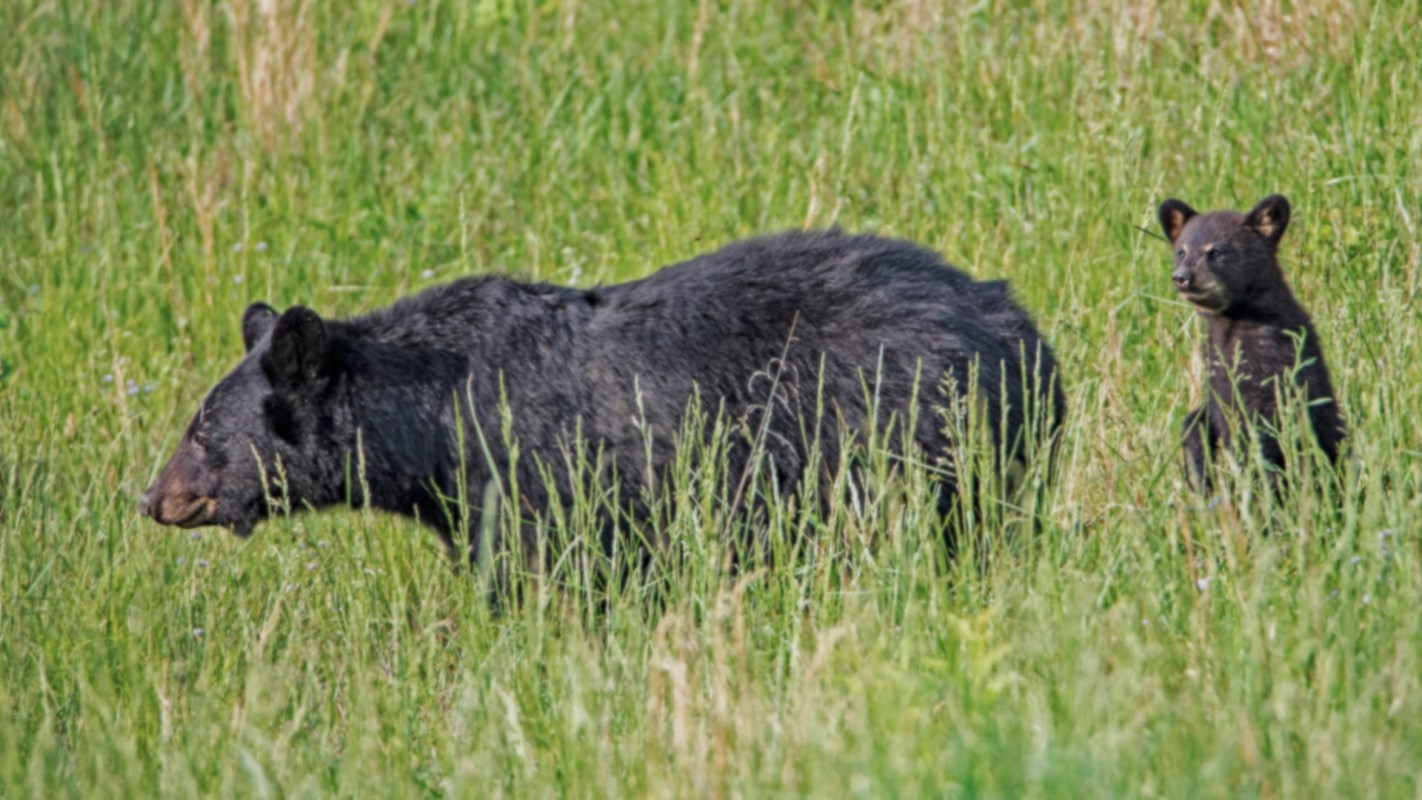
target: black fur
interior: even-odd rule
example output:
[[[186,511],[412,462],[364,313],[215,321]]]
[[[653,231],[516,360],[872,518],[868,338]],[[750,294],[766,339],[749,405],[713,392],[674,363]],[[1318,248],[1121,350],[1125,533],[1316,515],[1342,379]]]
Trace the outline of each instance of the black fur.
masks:
[[[1214,450],[1231,446],[1230,429],[1251,430],[1266,462],[1281,470],[1285,467],[1284,450],[1274,433],[1281,412],[1278,403],[1291,381],[1310,404],[1308,416],[1319,447],[1331,463],[1336,463],[1345,431],[1317,333],[1309,317],[1290,291],[1277,259],[1277,248],[1291,218],[1288,199],[1276,194],[1265,199],[1247,214],[1231,211],[1200,214],[1179,200],[1166,200],[1159,209],[1160,222],[1175,251],[1174,285],[1207,321],[1208,336],[1204,351],[1208,365],[1209,399],[1186,417],[1181,429],[1190,483],[1205,494],[1214,490],[1209,467]]]
[[[227,525],[245,536],[267,512],[258,462],[295,508],[353,500],[419,518],[438,530],[452,550],[472,532],[458,530],[441,499],[457,497],[463,463],[468,497],[477,503],[489,479],[506,480],[509,460],[497,410],[505,399],[512,412],[512,435],[521,448],[517,475],[521,507],[536,515],[551,501],[538,468],[548,468],[564,501],[573,488],[563,452],[577,436],[603,450],[631,498],[662,473],[674,455],[674,440],[694,393],[708,411],[757,429],[768,405],[768,463],[784,487],[794,488],[809,455],[803,420],[813,423],[817,401],[826,409],[819,433],[826,465],[837,465],[840,427],[861,435],[868,425],[865,387],[877,384],[882,426],[892,411],[904,419],[915,389],[924,402],[943,404],[939,388],[946,375],[967,388],[973,368],[998,442],[1021,442],[1029,426],[1028,406],[1041,413],[1040,435],[1055,434],[1065,410],[1053,354],[1002,282],[980,283],[943,263],[937,255],[905,242],[831,232],[793,233],[744,241],[629,283],[583,291],[490,277],[459,280],[362,317],[327,321],[299,305],[281,314],[255,303],[242,319],[248,356],[211,391],[174,457],[144,498],[143,511],[163,523]],[[926,456],[940,463],[950,455],[942,416],[924,409],[911,436]],[[745,468],[753,436],[737,437],[731,454],[732,470]],[[356,459],[363,459],[365,482],[354,481]],[[946,505],[955,489],[949,476],[942,494]]]

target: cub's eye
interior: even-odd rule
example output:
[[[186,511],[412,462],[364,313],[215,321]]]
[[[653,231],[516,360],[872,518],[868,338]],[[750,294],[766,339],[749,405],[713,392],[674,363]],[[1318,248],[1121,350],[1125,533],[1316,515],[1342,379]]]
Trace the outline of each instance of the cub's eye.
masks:
[[[1216,261],[1220,258],[1222,254],[1222,250],[1218,249],[1213,249],[1207,252],[1207,259],[1210,261]]]
[[[1185,250],[1182,248],[1176,250],[1176,256],[1179,258],[1185,258]]]
[[[194,431],[191,436],[192,441],[197,445],[205,450],[210,450],[212,442],[210,435],[207,431],[199,429]]]

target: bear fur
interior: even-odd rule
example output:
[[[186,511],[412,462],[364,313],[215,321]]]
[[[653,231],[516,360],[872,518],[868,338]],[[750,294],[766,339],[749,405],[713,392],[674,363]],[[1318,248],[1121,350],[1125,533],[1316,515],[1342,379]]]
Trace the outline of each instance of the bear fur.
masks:
[[[1222,211],[1200,214],[1179,200],[1169,199],[1159,207],[1159,221],[1174,250],[1173,282],[1180,295],[1192,304],[1207,324],[1205,355],[1209,396],[1205,403],[1188,414],[1181,427],[1188,481],[1206,495],[1214,490],[1209,468],[1213,453],[1222,447],[1242,451],[1241,443],[1231,441],[1231,431],[1249,431],[1275,477],[1285,468],[1285,449],[1276,435],[1281,417],[1280,401],[1290,397],[1289,385],[1297,388],[1300,399],[1308,404],[1308,419],[1318,445],[1330,464],[1336,464],[1345,430],[1316,329],[1306,311],[1291,292],[1276,256],[1291,215],[1287,198],[1275,194],[1262,200],[1250,212]]]
[[[1054,438],[1066,407],[1054,354],[1001,282],[978,282],[910,242],[833,231],[788,233],[742,241],[632,282],[583,290],[477,276],[430,289],[368,315],[331,321],[300,305],[279,313],[261,302],[248,307],[241,324],[246,357],[207,394],[177,449],[141,500],[141,512],[165,525],[222,525],[245,537],[271,511],[274,494],[291,510],[350,502],[414,516],[437,530],[451,553],[474,552],[478,532],[449,513],[448,500],[463,495],[476,507],[490,482],[517,480],[521,513],[536,517],[555,499],[567,503],[576,486],[566,453],[579,441],[603,455],[625,498],[637,498],[673,462],[678,431],[693,402],[752,433],[733,437],[728,457],[733,475],[747,466],[756,429],[764,427],[765,461],[782,487],[794,490],[816,440],[826,465],[838,464],[842,432],[862,436],[870,425],[868,395],[878,395],[878,423],[907,418],[916,397],[922,402],[911,438],[931,463],[946,464],[951,454],[943,416],[926,406],[947,406],[942,384],[975,385],[1000,452],[1019,462],[1030,448],[1025,437]],[[947,509],[957,488],[950,468],[941,471],[941,506]],[[511,440],[520,449],[513,475],[509,475]]]

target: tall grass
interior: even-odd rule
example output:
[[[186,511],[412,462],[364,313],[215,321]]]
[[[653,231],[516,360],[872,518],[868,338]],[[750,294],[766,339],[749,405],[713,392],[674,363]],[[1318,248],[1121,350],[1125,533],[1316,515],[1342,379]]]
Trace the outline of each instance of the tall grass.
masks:
[[[1422,183],[1422,72],[1414,40],[1417,2],[1109,3],[632,2],[192,0],[171,4],[19,1],[0,6],[0,697],[0,796],[624,795],[1417,796],[1422,745],[1422,491],[1417,304]],[[687,458],[668,497],[667,558],[637,573],[630,542],[606,568],[628,580],[532,583],[527,603],[491,606],[478,577],[450,571],[435,536],[414,524],[364,510],[300,515],[267,523],[252,540],[160,529],[138,518],[134,504],[204,392],[239,356],[239,310],[253,298],[350,314],[457,275],[493,272],[581,285],[628,279],[755,231],[834,224],[919,240],[982,278],[1008,278],[1062,357],[1071,405],[1057,478],[1043,496],[1038,528],[973,566],[944,564],[923,474],[879,462],[861,493],[822,514],[807,504],[768,503],[766,563],[727,570],[724,507],[734,480]],[[1280,190],[1297,210],[1283,246],[1287,275],[1318,324],[1353,434],[1339,485],[1280,506],[1244,463],[1234,499],[1209,508],[1184,489],[1177,423],[1202,396],[1198,321],[1169,291],[1167,249],[1152,237],[1154,204],[1175,195],[1201,208],[1241,207]],[[598,496],[550,515],[548,547],[587,527]]]

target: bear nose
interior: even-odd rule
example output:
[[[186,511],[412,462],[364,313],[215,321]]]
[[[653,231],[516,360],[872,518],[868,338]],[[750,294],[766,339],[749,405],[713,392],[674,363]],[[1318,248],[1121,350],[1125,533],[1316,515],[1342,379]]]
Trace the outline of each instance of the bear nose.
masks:
[[[1190,273],[1186,270],[1176,270],[1172,275],[1172,279],[1175,285],[1179,289],[1185,289],[1189,288],[1191,282]]]
[[[152,517],[154,512],[153,491],[151,487],[143,493],[139,500],[138,507],[138,511],[141,516]]]

